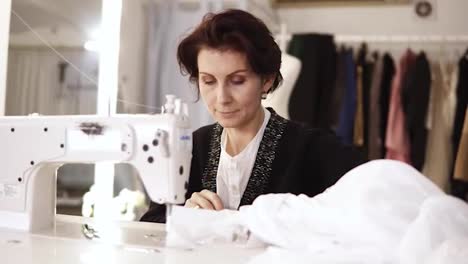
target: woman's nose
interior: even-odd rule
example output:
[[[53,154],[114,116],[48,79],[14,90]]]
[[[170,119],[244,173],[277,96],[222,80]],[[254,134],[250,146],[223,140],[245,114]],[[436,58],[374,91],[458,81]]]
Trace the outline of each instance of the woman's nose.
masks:
[[[229,91],[228,87],[227,87],[224,85],[220,85],[218,88],[217,97],[218,103],[226,104],[227,103],[231,102],[232,98],[232,97]]]

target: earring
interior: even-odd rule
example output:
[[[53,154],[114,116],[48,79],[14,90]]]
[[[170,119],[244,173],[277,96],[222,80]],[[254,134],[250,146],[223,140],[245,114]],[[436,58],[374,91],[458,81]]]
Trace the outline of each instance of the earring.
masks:
[[[267,93],[262,93],[261,98],[262,99],[266,99],[267,97]]]

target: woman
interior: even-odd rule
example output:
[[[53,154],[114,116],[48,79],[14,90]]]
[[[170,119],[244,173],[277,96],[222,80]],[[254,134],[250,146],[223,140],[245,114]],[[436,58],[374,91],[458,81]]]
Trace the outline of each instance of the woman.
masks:
[[[187,207],[215,210],[228,209],[237,209],[241,206],[251,204],[255,198],[262,194],[271,193],[289,193],[313,196],[324,191],[328,187],[332,185],[345,173],[362,162],[358,154],[351,148],[342,145],[334,134],[327,131],[308,128],[300,124],[287,120],[276,114],[272,108],[264,109],[260,103],[266,94],[274,91],[282,81],[280,70],[281,60],[281,51],[264,23],[247,12],[236,10],[229,10],[218,14],[207,15],[196,29],[179,44],[177,57],[181,68],[197,86],[200,94],[210,113],[217,123],[199,129],[193,133],[193,155],[186,203]],[[165,206],[152,203],[147,213],[142,217],[142,221],[165,222]]]

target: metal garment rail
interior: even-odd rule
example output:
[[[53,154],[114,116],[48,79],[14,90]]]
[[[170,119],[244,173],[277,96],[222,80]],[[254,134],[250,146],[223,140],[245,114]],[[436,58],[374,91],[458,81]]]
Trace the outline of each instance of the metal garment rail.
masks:
[[[351,43],[361,42],[376,43],[399,43],[403,44],[408,43],[468,43],[468,35],[342,35],[338,34],[334,36],[336,42]]]

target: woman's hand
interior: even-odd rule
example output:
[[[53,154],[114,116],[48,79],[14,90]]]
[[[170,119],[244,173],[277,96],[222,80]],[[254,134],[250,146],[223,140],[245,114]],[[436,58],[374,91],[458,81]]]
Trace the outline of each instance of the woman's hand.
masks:
[[[185,207],[194,208],[198,208],[214,210],[220,210],[224,209],[223,203],[222,202],[219,196],[215,193],[205,189],[200,192],[194,192],[191,197],[191,198],[186,201],[185,206]]]

